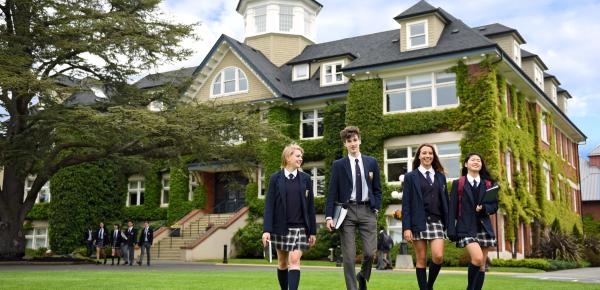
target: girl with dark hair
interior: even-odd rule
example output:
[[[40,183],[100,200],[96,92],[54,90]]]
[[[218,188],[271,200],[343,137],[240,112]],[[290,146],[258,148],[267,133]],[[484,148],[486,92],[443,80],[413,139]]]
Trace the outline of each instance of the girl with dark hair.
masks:
[[[485,276],[485,265],[488,251],[492,248],[497,246],[497,240],[489,216],[498,210],[498,201],[488,202],[482,202],[486,189],[491,187],[493,182],[487,169],[483,157],[478,153],[469,153],[463,163],[462,176],[458,179],[453,181],[451,190],[448,234],[451,240],[456,241],[457,247],[466,248],[472,261],[468,268],[468,281],[467,290],[477,290],[482,289]]]
[[[417,150],[413,164],[413,170],[405,175],[404,179],[402,207],[403,213],[402,223],[404,239],[413,244],[416,256],[416,274],[419,287],[422,290],[432,289],[441,268],[443,260],[444,243],[448,214],[448,195],[446,185],[446,178],[444,174],[444,169],[440,162],[433,145],[429,144],[422,144]],[[429,267],[429,274],[427,278],[426,270],[427,244],[429,240],[432,256],[432,262]]]

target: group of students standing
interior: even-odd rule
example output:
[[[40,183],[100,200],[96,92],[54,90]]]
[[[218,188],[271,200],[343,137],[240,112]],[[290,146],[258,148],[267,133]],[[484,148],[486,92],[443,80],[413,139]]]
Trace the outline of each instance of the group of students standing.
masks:
[[[471,153],[464,159],[461,177],[453,182],[449,198],[444,169],[432,144],[423,144],[418,147],[413,163],[413,170],[404,177],[402,211],[403,238],[414,246],[416,257],[416,274],[419,290],[432,289],[443,262],[444,240],[449,239],[456,242],[457,247],[466,248],[471,258],[468,273],[467,289],[481,289],[485,278],[485,259],[489,250],[498,244],[488,215],[497,212],[498,201],[483,203],[483,195],[493,182],[481,154]],[[347,214],[338,230],[340,236],[345,282],[347,290],[367,290],[377,244],[377,218],[381,203],[381,189],[379,167],[375,158],[360,154],[361,136],[358,127],[348,126],[339,133],[348,155],[332,163],[325,213],[327,230],[334,230],[334,207],[341,204],[347,210]],[[303,253],[316,243],[316,221],[311,179],[309,175],[300,171],[304,150],[296,144],[290,144],[283,149],[281,160],[281,169],[270,177],[265,205],[262,241],[265,246],[270,242],[277,251],[278,265],[276,272],[281,290],[297,290],[300,282],[300,260]],[[355,267],[357,230],[362,243],[362,262],[360,271],[356,274]],[[432,258],[428,277],[426,270],[427,244],[431,247]]]
[[[147,257],[147,266],[150,266],[150,262],[151,258],[150,251],[153,241],[153,231],[149,226],[149,221],[144,221],[144,227],[138,237],[138,231],[133,222],[129,219],[126,229],[120,229],[119,224],[114,223],[113,229],[110,233],[105,227],[103,222],[100,222],[98,230],[93,231],[90,227],[83,236],[87,246],[87,257],[91,255],[94,245],[96,249],[96,263],[100,265],[103,258],[103,264],[107,264],[107,256],[104,248],[110,247],[111,251],[111,265],[115,264],[115,257],[117,260],[116,266],[120,264],[122,255],[124,259],[124,265],[133,265],[135,261],[135,252],[136,246],[141,247],[141,254],[137,263],[141,267],[145,253]]]

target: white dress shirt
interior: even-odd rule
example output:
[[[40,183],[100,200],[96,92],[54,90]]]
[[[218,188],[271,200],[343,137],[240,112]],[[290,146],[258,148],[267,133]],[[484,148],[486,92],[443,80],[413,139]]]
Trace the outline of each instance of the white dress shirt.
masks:
[[[356,157],[348,155],[351,168],[351,173],[352,177],[353,187],[350,199],[356,201],[356,177],[355,179],[356,173],[356,160],[358,160],[359,167],[361,172],[362,190],[362,201],[369,201],[369,192],[368,187],[365,176],[367,176],[368,172],[365,172],[364,165],[360,154]]]

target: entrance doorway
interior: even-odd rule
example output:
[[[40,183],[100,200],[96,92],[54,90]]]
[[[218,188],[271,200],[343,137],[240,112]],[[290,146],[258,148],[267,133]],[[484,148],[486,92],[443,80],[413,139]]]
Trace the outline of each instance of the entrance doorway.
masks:
[[[243,175],[241,171],[236,171],[234,172],[224,172],[215,174],[216,185],[215,186],[215,202],[214,213],[227,213],[236,212],[245,205],[245,190],[249,180]]]

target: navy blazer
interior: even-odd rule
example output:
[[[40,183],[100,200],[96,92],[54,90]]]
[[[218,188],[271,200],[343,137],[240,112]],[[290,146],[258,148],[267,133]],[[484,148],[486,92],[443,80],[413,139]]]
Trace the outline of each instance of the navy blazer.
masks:
[[[403,230],[411,229],[415,234],[426,230],[426,213],[420,185],[419,176],[422,173],[417,169],[414,170],[406,174],[404,178],[402,202],[402,224]],[[442,224],[447,228],[448,210],[448,205],[449,201],[446,183],[446,177],[442,173],[435,171],[435,178],[440,186],[439,191],[443,217],[441,219]]]
[[[124,242],[129,246],[134,246],[136,242],[137,232],[136,228],[134,227],[131,232],[130,234],[127,227],[123,230],[127,239]]]
[[[350,162],[350,159],[347,155],[346,157],[333,161],[326,206],[326,217],[333,217],[334,207],[334,203],[346,203],[350,200],[353,188],[353,179]],[[364,155],[361,155],[362,160],[365,173],[363,175],[365,176],[368,187],[368,193],[371,210],[379,210],[381,206],[381,198],[382,194],[380,180],[380,171],[376,159],[372,157]]]
[[[478,230],[478,223],[482,222],[483,228],[488,235],[495,238],[495,234],[490,220],[489,215],[495,213],[498,208],[498,201],[482,204],[483,207],[480,213],[475,212],[476,205],[481,204],[480,199],[481,200],[486,189],[485,186],[485,182],[480,182],[478,187],[479,193],[479,200],[475,200],[471,187],[468,181],[464,183],[463,194],[461,201],[461,210],[462,212],[459,219],[457,211],[458,207],[458,180],[453,180],[450,199],[449,223],[448,228],[448,236],[454,240],[459,238],[468,237],[476,237]]]
[[[110,244],[114,247],[120,247],[122,242],[122,238],[120,229],[115,231],[118,232],[117,238],[115,238],[115,232],[114,228],[111,232],[111,235],[109,236],[110,240]]]
[[[279,235],[287,235],[288,231],[287,220],[287,204],[285,188],[285,183],[286,177],[283,169],[271,175],[265,203],[263,232],[273,233]],[[316,235],[316,219],[314,203],[314,196],[312,188],[312,182],[310,176],[306,173],[298,171],[297,178],[300,177],[300,187],[302,195],[301,201],[302,201],[301,207],[303,212],[304,221],[308,235]]]
[[[141,246],[142,246],[145,241],[143,240],[145,239],[144,234],[145,228],[142,228],[140,231],[141,234],[139,236],[138,245]],[[153,229],[149,227],[148,230],[148,241],[152,246],[153,242]]]

